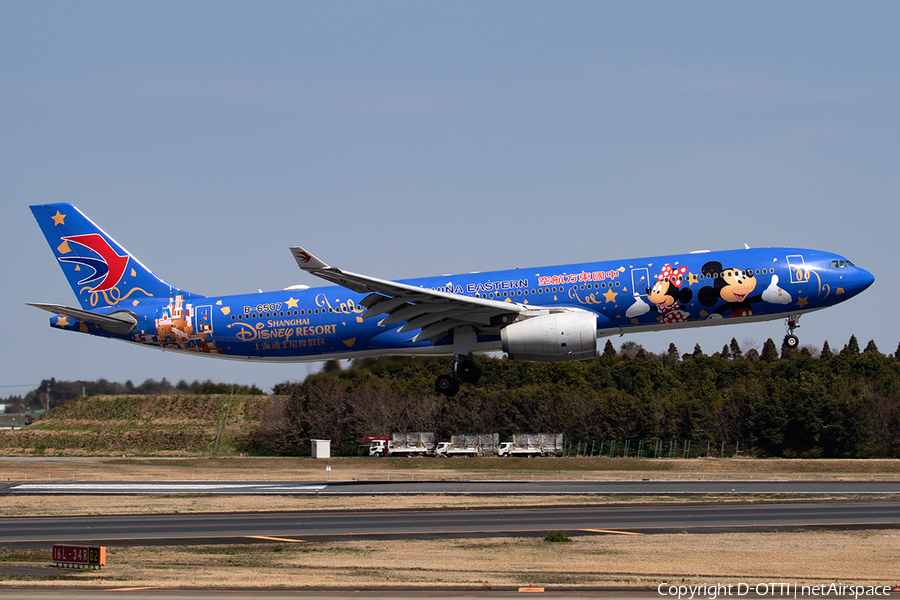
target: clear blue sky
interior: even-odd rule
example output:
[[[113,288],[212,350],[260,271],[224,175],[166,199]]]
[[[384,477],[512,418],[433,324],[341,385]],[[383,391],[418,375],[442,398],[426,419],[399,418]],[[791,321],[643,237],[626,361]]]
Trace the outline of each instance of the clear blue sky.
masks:
[[[893,353],[900,341],[896,239],[900,192],[900,2],[42,2],[6,0],[0,4],[0,187],[4,335],[0,347],[0,387],[2,397],[45,379],[212,380],[261,385],[301,379],[315,366],[250,364],[173,354],[50,329],[47,315],[24,302],[76,302],[27,205],[70,200],[160,276],[178,286],[208,295],[279,289],[295,283],[319,284],[298,270],[287,247],[301,244],[331,264],[380,277],[395,278],[750,246],[788,245],[837,251],[876,274],[876,284],[857,299],[801,320],[801,344],[842,346],[852,334]],[[709,354],[735,338],[746,344],[784,336],[782,322],[625,337],[659,353],[673,340],[683,353],[699,342]]]

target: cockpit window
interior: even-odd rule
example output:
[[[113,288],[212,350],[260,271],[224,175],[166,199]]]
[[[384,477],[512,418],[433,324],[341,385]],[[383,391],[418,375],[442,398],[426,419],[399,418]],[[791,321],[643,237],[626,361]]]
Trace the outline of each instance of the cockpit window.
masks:
[[[856,267],[853,263],[847,260],[831,260],[831,268],[835,268]]]

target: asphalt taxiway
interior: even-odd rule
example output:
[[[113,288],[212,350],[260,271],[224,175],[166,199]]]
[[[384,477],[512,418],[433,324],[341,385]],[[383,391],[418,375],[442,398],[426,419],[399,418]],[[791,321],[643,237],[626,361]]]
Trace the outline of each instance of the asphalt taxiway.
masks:
[[[364,536],[373,539],[420,539],[543,535],[549,531],[560,530],[573,533],[634,535],[675,532],[709,532],[812,528],[900,528],[900,502],[889,500],[858,499],[854,500],[739,502],[708,502],[526,507],[369,510],[330,510],[277,512],[39,517],[18,517],[0,518],[0,545],[10,547],[37,547],[52,542],[89,543],[93,545],[151,545],[237,543],[326,541]]]

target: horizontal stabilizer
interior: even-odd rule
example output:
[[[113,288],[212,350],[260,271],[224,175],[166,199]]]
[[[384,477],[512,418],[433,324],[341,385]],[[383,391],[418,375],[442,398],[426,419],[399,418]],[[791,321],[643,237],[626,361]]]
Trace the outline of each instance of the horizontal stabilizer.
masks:
[[[84,310],[54,304],[28,303],[28,305],[50,312],[71,317],[85,323],[92,324],[108,332],[123,335],[133,332],[137,327],[137,316],[129,310],[119,310],[107,315],[100,314]]]

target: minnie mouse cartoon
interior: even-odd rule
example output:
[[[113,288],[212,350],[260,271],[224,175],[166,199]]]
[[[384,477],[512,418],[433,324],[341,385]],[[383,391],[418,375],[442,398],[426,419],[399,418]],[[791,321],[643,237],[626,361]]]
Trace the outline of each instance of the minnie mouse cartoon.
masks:
[[[681,305],[689,303],[694,295],[689,288],[681,289],[684,275],[687,271],[687,267],[683,266],[676,269],[667,263],[663,267],[660,274],[656,276],[657,281],[651,288],[647,288],[647,298],[654,306],[649,306],[636,294],[635,303],[626,312],[626,316],[633,318],[645,314],[651,310],[656,310],[661,314],[660,323],[682,323],[690,320],[690,314],[681,309]]]
[[[662,314],[662,323],[681,323],[689,321],[691,315],[681,309],[681,304],[686,304],[691,301],[693,294],[689,288],[681,289],[683,282],[683,277],[687,270],[686,265],[675,269],[669,264],[665,264],[660,274],[656,276],[658,281],[648,291],[648,300],[655,305],[651,310],[656,309]]]

